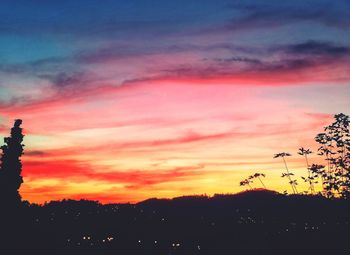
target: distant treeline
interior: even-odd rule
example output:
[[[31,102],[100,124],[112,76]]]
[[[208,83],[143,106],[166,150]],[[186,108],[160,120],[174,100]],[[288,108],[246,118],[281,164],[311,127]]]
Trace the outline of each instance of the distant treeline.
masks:
[[[292,251],[297,252],[301,250],[315,254],[319,252],[346,249],[348,236],[350,229],[350,204],[348,200],[326,198],[322,196],[294,195],[285,195],[270,191],[259,190],[240,193],[235,195],[195,196],[170,199],[151,199],[135,204],[111,204],[103,205],[96,202],[83,200],[79,201],[67,200],[59,202],[51,202],[43,206],[25,204],[18,213],[2,220],[1,239],[2,247],[14,251],[11,255],[23,253],[32,254],[70,254],[75,255],[100,254],[149,254],[158,255],[235,254],[240,251],[246,254],[264,254],[281,249],[287,251],[281,254],[288,254]]]

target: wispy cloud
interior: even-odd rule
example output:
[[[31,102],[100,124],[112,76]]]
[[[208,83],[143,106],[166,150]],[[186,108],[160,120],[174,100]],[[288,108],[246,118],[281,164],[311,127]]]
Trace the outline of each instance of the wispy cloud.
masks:
[[[166,182],[173,182],[182,181],[202,174],[199,170],[203,168],[203,166],[184,166],[167,169],[147,170],[139,170],[129,169],[121,171],[116,170],[110,171],[104,171],[86,163],[73,160],[56,160],[52,161],[46,161],[43,165],[43,161],[30,161],[26,163],[26,170],[23,177],[29,180],[45,178],[50,179],[58,179],[67,180],[75,182],[84,182],[90,179],[91,180],[100,181],[109,184],[120,184],[125,185],[126,188],[134,188],[137,186],[142,186],[153,185]]]
[[[244,14],[239,17],[232,18],[230,22],[223,27],[229,30],[242,30],[253,29],[255,30],[260,28],[282,26],[288,24],[304,21],[311,21],[318,22],[325,25],[340,28],[349,28],[350,24],[350,21],[347,16],[345,10],[350,7],[348,1],[338,1],[337,3],[330,1],[314,1],[296,1],[292,2],[286,1],[271,1],[267,2],[255,1],[239,2],[229,5],[232,9],[242,11]]]
[[[349,107],[350,55],[350,36],[349,2],[345,0],[261,1],[257,0],[229,1],[194,0],[156,1],[152,4],[147,1],[104,1],[103,5],[98,0],[56,1],[27,1],[23,4],[5,0],[1,2],[0,47],[0,92],[1,132],[6,135],[15,118],[23,118],[26,148],[23,160],[26,183],[23,189],[23,195],[34,202],[66,197],[75,198],[83,197],[104,200],[134,201],[161,192],[167,196],[178,195],[182,192],[225,192],[231,189],[235,177],[253,166],[273,171],[276,167],[270,156],[277,150],[293,151],[298,146],[311,145],[314,134],[330,121],[333,113],[346,111]],[[99,195],[108,191],[114,195]]]

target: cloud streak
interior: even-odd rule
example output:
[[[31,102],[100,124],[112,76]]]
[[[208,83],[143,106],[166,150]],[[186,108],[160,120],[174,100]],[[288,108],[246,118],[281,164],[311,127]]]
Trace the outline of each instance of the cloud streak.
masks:
[[[238,1],[222,0],[216,1],[206,0],[150,1],[142,0],[136,2],[107,0],[102,4],[96,0],[58,1],[1,1],[0,48],[0,132],[6,137],[15,118],[23,118],[26,149],[23,160],[26,183],[22,190],[23,196],[34,202],[65,198],[94,198],[104,201],[135,201],[159,194],[169,197],[191,193],[213,193],[238,191],[237,178],[256,168],[270,171],[271,181],[279,178],[278,166],[271,161],[271,156],[278,151],[293,151],[299,146],[311,145],[314,134],[330,121],[332,114],[350,109],[349,100],[350,33],[349,2],[325,0],[267,1],[252,0]],[[296,159],[293,163],[298,176],[304,173]],[[272,181],[271,187],[280,189],[279,182]]]

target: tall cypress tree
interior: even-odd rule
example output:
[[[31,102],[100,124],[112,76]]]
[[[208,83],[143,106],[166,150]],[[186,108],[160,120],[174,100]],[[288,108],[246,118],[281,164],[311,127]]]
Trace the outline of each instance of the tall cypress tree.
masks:
[[[23,179],[21,175],[22,168],[22,164],[20,158],[23,154],[23,149],[24,145],[22,143],[24,135],[22,133],[22,128],[19,127],[22,123],[22,120],[16,119],[13,128],[11,129],[11,133],[10,137],[5,137],[4,140],[5,145],[1,146],[2,152],[1,158],[0,179],[0,203],[9,206],[14,205],[18,205],[21,201],[21,197],[18,190],[23,182]]]

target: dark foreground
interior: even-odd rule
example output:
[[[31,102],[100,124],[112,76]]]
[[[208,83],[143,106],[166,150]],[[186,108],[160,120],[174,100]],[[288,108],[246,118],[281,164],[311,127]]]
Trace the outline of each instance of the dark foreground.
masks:
[[[89,201],[72,201],[52,202],[42,207],[26,205],[18,211],[6,212],[6,208],[1,208],[0,244],[1,248],[0,254],[34,254],[87,255],[91,254],[102,255],[189,255],[210,254],[214,255],[241,254],[332,254],[341,251],[350,254],[350,201],[330,200],[316,196],[286,196],[266,191],[255,191],[232,195],[220,195],[212,197],[184,197],[171,200],[148,200],[135,205],[127,204],[102,205]]]

